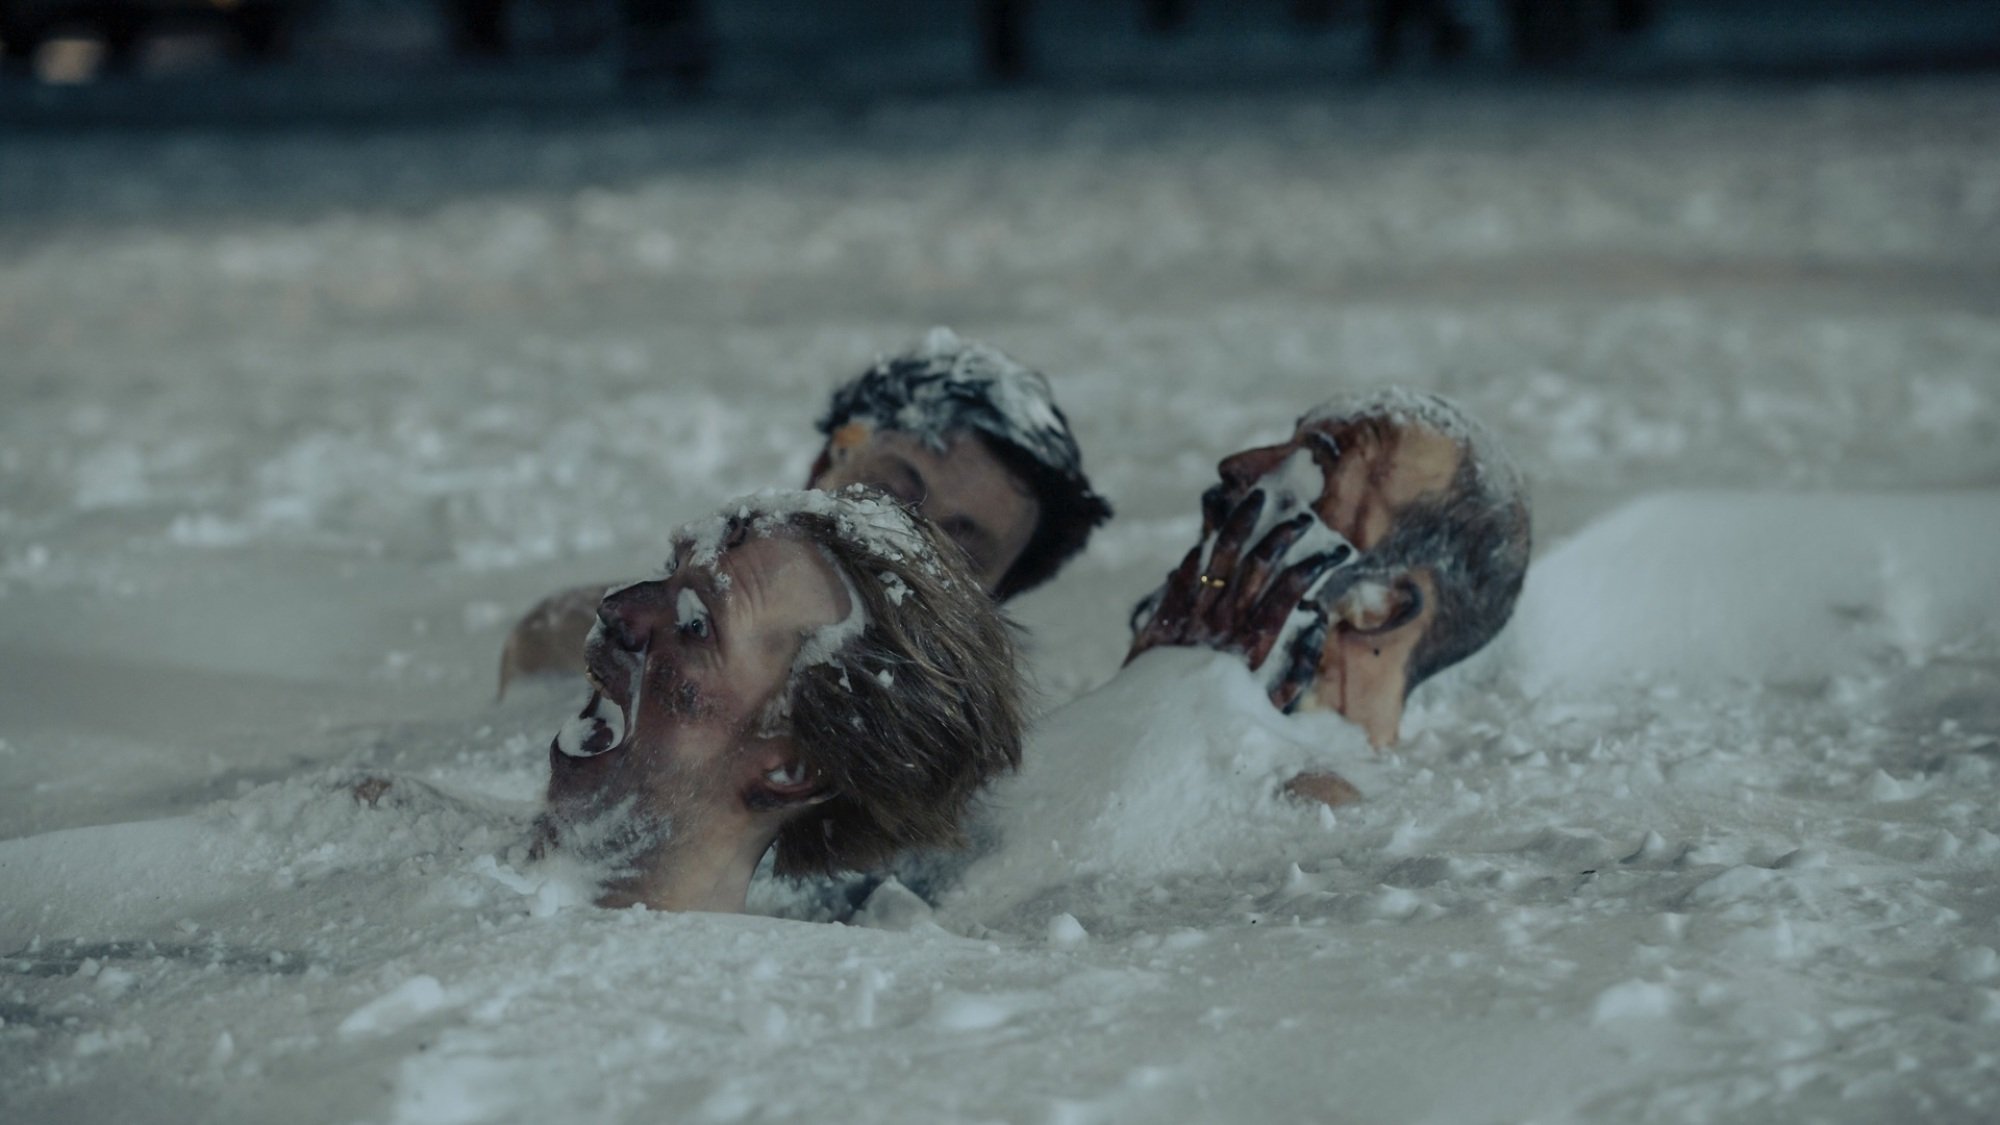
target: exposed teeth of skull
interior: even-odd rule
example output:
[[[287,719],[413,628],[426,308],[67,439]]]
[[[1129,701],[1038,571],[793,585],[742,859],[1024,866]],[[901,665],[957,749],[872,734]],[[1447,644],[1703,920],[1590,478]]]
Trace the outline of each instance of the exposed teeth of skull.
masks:
[[[556,736],[555,745],[560,752],[571,757],[593,757],[614,749],[623,743],[626,727],[626,718],[623,710],[610,704],[601,692],[593,692],[589,701],[578,715],[567,721]]]

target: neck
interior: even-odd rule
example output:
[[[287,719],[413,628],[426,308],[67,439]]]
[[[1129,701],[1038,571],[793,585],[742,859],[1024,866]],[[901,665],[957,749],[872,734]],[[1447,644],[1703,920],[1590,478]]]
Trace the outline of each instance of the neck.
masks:
[[[616,908],[641,903],[654,910],[738,913],[744,911],[749,883],[776,834],[775,826],[767,830],[748,816],[726,815],[700,823],[677,825],[673,837],[659,848],[636,861],[637,874],[607,884],[597,905]]]

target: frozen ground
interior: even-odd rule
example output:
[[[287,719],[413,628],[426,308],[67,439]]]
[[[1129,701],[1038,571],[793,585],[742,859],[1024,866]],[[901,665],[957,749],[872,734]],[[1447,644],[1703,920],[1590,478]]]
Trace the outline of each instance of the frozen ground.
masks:
[[[2000,132],[2000,81],[1968,78],[1822,87],[1433,89],[1205,98],[981,98],[857,111],[221,134],[14,134],[0,145],[0,1115],[9,1120],[1776,1121],[1993,1120],[2000,1091]],[[1543,549],[1515,630],[1474,667],[1419,693],[1400,751],[1372,759],[1337,721],[1267,715],[1226,660],[1167,652],[1045,719],[1026,774],[993,808],[1005,842],[935,909],[884,895],[860,925],[595,911],[519,866],[512,850],[568,689],[490,700],[498,643],[511,614],[546,589],[651,566],[668,524],[741,490],[803,477],[810,421],[829,382],[945,321],[1049,369],[1118,518],[1063,580],[1019,605],[1052,709],[1112,678],[1128,608],[1187,544],[1213,462],[1341,386],[1396,379],[1454,394],[1495,424],[1533,478]],[[1351,771],[1369,799],[1332,817],[1272,798],[1272,781],[1307,760]],[[397,779],[372,808],[348,793],[363,773]]]

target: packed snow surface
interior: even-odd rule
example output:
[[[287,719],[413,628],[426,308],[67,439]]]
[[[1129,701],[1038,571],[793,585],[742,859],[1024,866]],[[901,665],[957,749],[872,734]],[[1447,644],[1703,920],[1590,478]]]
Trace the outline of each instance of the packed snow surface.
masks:
[[[1207,97],[1016,96],[789,113],[745,109],[370,129],[10,135],[0,147],[0,1114],[6,1121],[888,1121],[1977,1122],[2000,1117],[2000,125],[2000,82],[1974,78],[1803,87],[1385,88]],[[883,883],[847,926],[816,921],[812,895],[758,894],[787,917],[606,912],[522,848],[553,735],[586,694],[581,684],[530,685],[490,702],[505,627],[547,591],[651,568],[675,525],[745,491],[804,480],[829,387],[940,322],[1046,371],[1116,518],[1062,577],[1018,602],[1045,708],[1021,773],[987,802],[977,851],[932,885]],[[1127,609],[1187,551],[1219,455],[1274,440],[1335,392],[1392,381],[1453,396],[1518,457],[1536,505],[1539,554],[1513,628],[1475,661],[1416,692],[1398,748],[1378,755],[1335,717],[1271,714],[1252,675],[1221,654],[1156,651],[1120,674]],[[1276,796],[1300,768],[1341,771],[1365,799],[1331,810]]]

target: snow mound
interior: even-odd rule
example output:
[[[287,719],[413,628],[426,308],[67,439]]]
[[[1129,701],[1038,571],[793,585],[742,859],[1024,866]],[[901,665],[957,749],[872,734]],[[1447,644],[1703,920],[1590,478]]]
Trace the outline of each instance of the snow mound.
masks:
[[[1147,652],[1104,687],[1043,719],[1028,749],[1022,774],[998,787],[991,809],[1000,847],[971,867],[951,908],[962,914],[989,916],[1052,885],[1097,877],[1144,881],[1171,873],[1214,875],[1249,866],[1267,866],[1288,840],[1317,829],[1316,811],[1279,794],[1282,783],[1311,765],[1351,773],[1371,768],[1366,743],[1359,731],[1335,715],[1283,716],[1270,706],[1263,687],[1237,657],[1205,650],[1169,648]]]
[[[1917,665],[1954,641],[1994,629],[2000,615],[2000,493],[1821,495],[1677,493],[1647,497],[1624,505],[1534,563],[1505,640],[1515,674],[1530,693],[1637,677],[1697,684],[1726,679],[1789,681],[1851,673],[1886,651]]]

